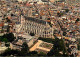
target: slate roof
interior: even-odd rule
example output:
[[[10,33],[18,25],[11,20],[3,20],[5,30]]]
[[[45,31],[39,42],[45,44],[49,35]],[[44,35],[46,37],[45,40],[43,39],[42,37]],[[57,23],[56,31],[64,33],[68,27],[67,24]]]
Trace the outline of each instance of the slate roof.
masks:
[[[25,17],[25,19],[31,21],[42,24],[46,25],[47,22],[43,20],[35,18],[29,17]]]

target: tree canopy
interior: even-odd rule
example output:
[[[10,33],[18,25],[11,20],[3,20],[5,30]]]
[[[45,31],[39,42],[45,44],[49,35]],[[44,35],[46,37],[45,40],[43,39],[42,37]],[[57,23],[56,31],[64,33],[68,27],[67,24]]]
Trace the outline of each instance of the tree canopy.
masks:
[[[22,47],[21,52],[24,54],[22,55],[26,55],[29,51],[29,48],[26,42],[25,41],[22,45]]]
[[[49,38],[45,38],[39,37],[38,39],[43,41],[46,42],[54,44],[55,39]]]
[[[31,37],[32,36],[36,35],[34,33],[30,33]]]
[[[8,41],[8,39],[1,36],[0,37],[0,41],[7,43]]]
[[[1,37],[8,39],[9,43],[10,42],[14,41],[15,38],[13,33],[8,33],[10,34],[5,34]]]
[[[50,56],[54,56],[52,55],[59,56],[64,56],[66,52],[63,39],[61,39],[55,38],[54,44],[52,49],[51,50],[47,55]],[[61,51],[64,53],[62,54],[58,53]],[[67,56],[67,55],[66,54],[66,56]]]

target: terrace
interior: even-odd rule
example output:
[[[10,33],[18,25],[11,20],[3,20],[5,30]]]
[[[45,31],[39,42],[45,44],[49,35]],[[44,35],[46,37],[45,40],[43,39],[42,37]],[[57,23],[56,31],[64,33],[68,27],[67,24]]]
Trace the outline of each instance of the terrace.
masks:
[[[44,41],[38,40],[38,41],[34,46],[30,48],[30,51],[37,51],[38,53],[42,52],[47,53],[52,49],[53,45],[53,44],[45,42]]]

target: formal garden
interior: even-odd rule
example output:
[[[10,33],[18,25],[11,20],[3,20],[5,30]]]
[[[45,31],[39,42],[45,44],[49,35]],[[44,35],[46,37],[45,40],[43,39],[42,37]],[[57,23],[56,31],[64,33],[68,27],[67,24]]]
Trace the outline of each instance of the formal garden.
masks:
[[[44,47],[45,48],[50,49],[54,46],[52,44],[46,43],[44,42],[40,44],[40,47]]]

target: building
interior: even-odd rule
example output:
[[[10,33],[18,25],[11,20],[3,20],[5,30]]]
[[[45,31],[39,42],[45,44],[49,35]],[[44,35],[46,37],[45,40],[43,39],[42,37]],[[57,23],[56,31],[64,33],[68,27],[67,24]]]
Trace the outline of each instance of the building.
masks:
[[[3,25],[3,23],[0,23],[0,33],[1,33]]]
[[[14,28],[16,30],[19,32],[24,32],[29,33],[27,34],[33,33],[37,36],[40,37],[49,38],[53,38],[53,33],[54,29],[51,27],[49,23],[43,20],[29,17],[24,17],[26,16],[23,17],[22,15],[21,20],[21,26],[19,26],[23,28],[19,29],[21,28],[18,29]],[[18,31],[18,30],[19,30],[20,31]]]
[[[80,0],[69,0],[71,1],[65,0],[65,2],[69,5],[77,5],[77,3],[80,3]]]
[[[25,17],[26,32],[29,33],[34,33],[34,34],[39,36],[40,37],[49,38],[53,38],[53,29],[49,24],[49,23],[43,20],[33,18],[29,17]]]
[[[6,24],[5,22],[3,28],[4,32],[7,32],[8,26],[8,21]]]
[[[35,44],[38,38],[34,36],[31,36],[25,33],[21,33],[23,34],[20,33],[15,35],[16,36],[17,35],[17,38],[11,43],[10,44],[10,48],[16,50],[16,49],[21,50],[22,46],[22,45],[25,41],[27,45],[28,43],[28,47],[30,47],[34,44]],[[15,33],[14,32],[14,34],[15,34]]]
[[[0,42],[0,54],[5,52],[6,49],[8,49],[8,47],[6,47],[4,42]]]
[[[28,0],[16,0],[19,2],[26,2]]]
[[[24,17],[26,16],[23,17],[22,15],[21,19],[21,23],[15,25],[13,30],[15,30],[17,32],[25,32],[29,34],[32,33],[36,34],[35,35],[35,36],[47,38],[53,38],[53,34],[54,30],[49,24],[49,23],[43,20],[38,19],[29,17]]]

